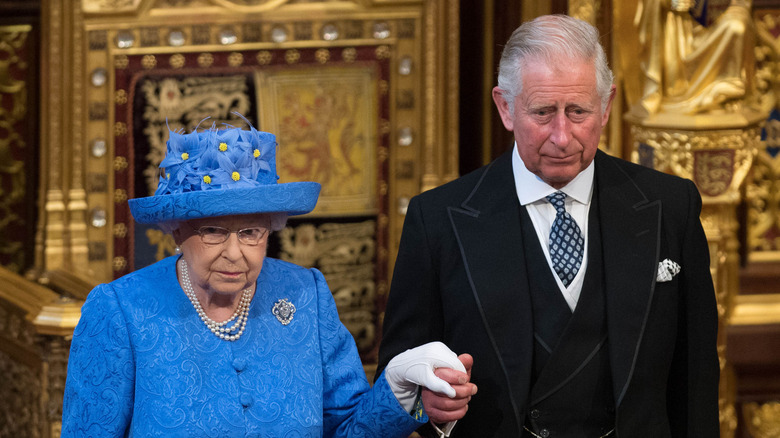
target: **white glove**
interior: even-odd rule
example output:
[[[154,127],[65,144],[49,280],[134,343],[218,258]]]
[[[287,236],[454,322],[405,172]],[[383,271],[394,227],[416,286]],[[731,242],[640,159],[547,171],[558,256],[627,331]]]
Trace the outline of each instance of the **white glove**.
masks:
[[[418,386],[424,386],[432,391],[444,394],[451,398],[455,397],[456,392],[448,383],[434,375],[434,369],[439,368],[450,368],[466,373],[465,368],[456,355],[444,343],[436,341],[406,351],[394,357],[388,364],[385,370],[385,377],[392,391],[405,411],[410,412],[415,402],[418,391]]]

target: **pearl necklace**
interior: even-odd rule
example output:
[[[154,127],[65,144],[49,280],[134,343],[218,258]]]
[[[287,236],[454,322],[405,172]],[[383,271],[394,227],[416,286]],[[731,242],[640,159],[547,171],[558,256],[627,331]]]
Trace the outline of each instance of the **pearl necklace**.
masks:
[[[244,290],[238,306],[232,316],[227,320],[220,322],[215,321],[207,315],[197,297],[191,284],[188,273],[187,264],[185,260],[181,259],[182,282],[185,293],[191,302],[203,323],[209,328],[212,333],[223,340],[234,341],[240,338],[244,331],[248,319],[249,307],[252,297],[251,287]],[[235,319],[235,323],[228,327],[227,324]]]

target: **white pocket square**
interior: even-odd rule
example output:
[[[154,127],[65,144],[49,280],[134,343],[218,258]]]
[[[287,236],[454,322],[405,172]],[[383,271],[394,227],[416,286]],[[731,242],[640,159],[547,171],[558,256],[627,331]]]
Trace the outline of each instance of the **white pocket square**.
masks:
[[[659,262],[657,275],[656,282],[666,282],[671,281],[673,277],[679,273],[681,269],[680,265],[670,259],[666,259],[661,262]]]

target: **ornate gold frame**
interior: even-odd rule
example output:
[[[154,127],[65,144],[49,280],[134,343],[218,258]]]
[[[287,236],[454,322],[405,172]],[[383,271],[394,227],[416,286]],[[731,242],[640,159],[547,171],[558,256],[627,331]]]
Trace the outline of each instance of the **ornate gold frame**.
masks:
[[[280,176],[280,182],[317,181],[323,185],[315,210],[310,216],[372,215],[381,212],[377,191],[378,179],[386,177],[377,164],[377,149],[387,149],[387,145],[381,145],[376,119],[379,109],[379,75],[373,65],[354,65],[350,66],[327,67],[319,66],[292,70],[288,69],[262,70],[255,72],[256,88],[266,91],[258,95],[260,129],[275,133],[281,146],[277,158],[277,172]],[[299,126],[285,127],[284,118],[304,119]],[[312,156],[327,155],[332,157],[326,160],[313,160]],[[288,105],[293,98],[299,106]],[[342,87],[343,82],[351,83],[351,87]],[[350,141],[339,141],[344,137],[351,137]]]

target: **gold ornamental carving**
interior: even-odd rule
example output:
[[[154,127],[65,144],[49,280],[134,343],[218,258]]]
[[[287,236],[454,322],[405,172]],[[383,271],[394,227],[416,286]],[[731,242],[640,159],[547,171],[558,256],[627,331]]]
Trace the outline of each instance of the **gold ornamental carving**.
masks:
[[[23,268],[25,252],[31,250],[23,248],[23,242],[18,240],[14,234],[25,218],[19,214],[26,195],[24,161],[17,159],[18,152],[28,147],[19,123],[27,118],[28,92],[27,85],[23,78],[27,73],[28,65],[22,52],[26,46],[32,27],[28,25],[17,25],[13,26],[0,26],[0,105],[0,121],[0,174],[0,227],[0,254],[6,266],[17,273]]]
[[[51,437],[50,430],[56,430],[61,418],[62,392],[65,382],[67,355],[71,343],[64,338],[71,335],[80,315],[82,301],[63,298],[51,290],[5,269],[0,267],[0,413],[4,421],[0,421],[0,436]]]
[[[703,195],[712,198],[734,201],[739,199],[739,189],[751,168],[752,163],[758,149],[761,118],[753,120],[753,126],[748,126],[743,129],[717,130],[685,130],[677,128],[665,128],[643,126],[636,124],[632,126],[632,133],[635,143],[632,160],[652,168],[693,180]]]
[[[128,264],[127,260],[123,257],[114,257],[114,258],[112,262],[112,266],[115,271],[120,271],[124,270],[127,266]]]
[[[48,437],[59,437],[60,433],[62,414],[62,408],[65,384],[67,375],[67,364],[71,342],[69,338],[44,336],[43,340],[46,346],[44,350],[46,367],[46,373],[44,383],[45,394],[44,403],[46,419],[49,426]]]
[[[737,235],[738,227],[736,208],[741,198],[741,190],[758,150],[763,119],[749,113],[750,123],[740,128],[722,128],[707,124],[707,116],[691,116],[677,115],[679,120],[690,120],[693,129],[684,129],[678,126],[670,127],[657,126],[653,117],[644,120],[627,117],[633,124],[631,131],[634,141],[633,160],[652,168],[693,180],[701,193],[703,202],[701,219],[709,243],[711,258],[711,269],[717,299],[719,320],[718,339],[718,353],[721,369],[720,394],[719,398],[721,431],[721,438],[733,438],[737,425],[735,402],[736,386],[733,372],[726,360],[726,330],[739,288],[739,243]],[[708,129],[694,129],[705,125]]]
[[[755,80],[753,50],[756,40],[748,1],[731,0],[721,13],[695,11],[698,2],[678,0],[638,0],[634,18],[635,34],[617,42],[624,59],[622,63],[637,74],[624,73],[625,89],[630,106],[625,118],[631,126],[633,141],[632,160],[652,168],[693,180],[702,196],[703,204],[701,218],[710,249],[711,268],[718,307],[718,353],[721,370],[719,397],[721,438],[732,438],[737,426],[735,374],[726,360],[726,332],[739,288],[739,251],[737,207],[741,201],[742,189],[759,149],[761,132],[767,113],[761,106]],[[694,20],[696,16],[716,16],[709,22],[702,24]]]
[[[147,229],[145,233],[151,247],[156,247],[155,260],[161,260],[166,257],[176,254],[178,248],[171,234],[168,234],[156,229]]]
[[[700,24],[694,17],[697,12],[693,1],[671,0],[639,0],[634,19],[637,34],[638,62],[641,75],[630,84],[629,94],[633,105],[630,111],[635,118],[646,118],[653,115],[660,117],[665,125],[680,126],[673,116],[680,114],[707,114],[711,116],[726,113],[739,114],[749,109],[758,99],[755,83],[754,58],[755,34],[748,0],[731,0],[726,8],[710,23]],[[626,52],[625,56],[637,57],[637,53]],[[725,124],[740,123],[723,118]]]
[[[324,275],[332,292],[342,321],[353,336],[362,355],[370,354],[377,345],[380,328],[377,312],[375,308],[377,289],[374,279],[377,223],[373,220],[353,223],[324,223],[320,225],[306,224],[288,227],[279,232],[282,259],[307,267],[317,267]]]
[[[771,402],[766,404],[750,403],[746,403],[743,408],[743,412],[744,416],[747,420],[747,428],[752,438],[773,438],[780,437],[780,402]]]
[[[355,48],[349,47],[342,50],[342,57],[346,63],[350,63],[355,61],[357,54]]]
[[[758,152],[752,171],[751,180],[746,189],[746,198],[748,206],[747,217],[748,225],[747,234],[748,256],[750,261],[780,261],[780,219],[780,157],[771,155],[764,147]]]
[[[93,12],[108,11],[115,12],[118,10],[131,10],[137,7],[143,0],[81,0],[83,9],[86,12]]]
[[[40,403],[42,388],[41,381],[35,370],[28,367],[16,361],[7,353],[0,351],[0,375],[4,376],[2,379],[3,383],[0,387],[0,412],[13,412],[17,415],[6,417],[0,429],[0,435],[7,436],[22,436],[34,438],[38,438],[43,436],[40,426],[42,418],[42,412],[38,409],[14,409],[21,406],[34,407]]]
[[[780,262],[780,205],[780,150],[780,10],[756,11],[756,28],[758,39],[756,50],[756,65],[757,87],[762,97],[762,105],[770,115],[762,136],[764,140],[754,163],[750,180],[746,189],[747,213],[747,254],[749,262]]]

